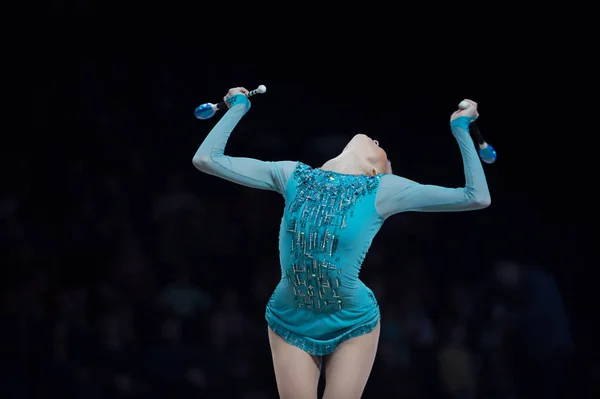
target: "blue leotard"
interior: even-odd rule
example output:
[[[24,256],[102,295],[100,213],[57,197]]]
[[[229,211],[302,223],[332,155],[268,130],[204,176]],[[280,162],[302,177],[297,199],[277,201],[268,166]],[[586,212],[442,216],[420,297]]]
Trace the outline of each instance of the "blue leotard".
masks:
[[[249,108],[250,104],[244,96],[238,95],[234,104],[214,127],[201,145],[193,159],[194,165],[202,171],[248,187],[274,191],[282,194],[286,202],[279,234],[279,248],[282,277],[266,307],[266,319],[270,328],[287,342],[315,355],[331,354],[342,341],[370,332],[376,326],[379,319],[379,308],[373,293],[359,278],[360,268],[373,239],[385,220],[393,214],[409,211],[435,212],[476,210],[489,206],[490,197],[484,172],[468,130],[471,118],[461,117],[451,122],[451,130],[458,142],[462,156],[466,181],[465,187],[454,189],[422,184],[391,174],[380,174],[376,176],[349,175],[313,168],[302,163],[289,161],[267,162],[246,158],[235,158],[224,155],[224,149],[231,132]]]

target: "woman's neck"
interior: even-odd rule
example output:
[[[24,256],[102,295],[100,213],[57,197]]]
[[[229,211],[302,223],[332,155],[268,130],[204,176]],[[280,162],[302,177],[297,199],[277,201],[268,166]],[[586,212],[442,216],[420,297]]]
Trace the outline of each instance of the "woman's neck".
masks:
[[[323,170],[335,172],[343,174],[354,175],[369,175],[376,173],[374,169],[368,165],[354,154],[350,152],[343,152],[342,154],[326,162],[320,169]],[[370,169],[372,169],[372,173],[366,172]]]

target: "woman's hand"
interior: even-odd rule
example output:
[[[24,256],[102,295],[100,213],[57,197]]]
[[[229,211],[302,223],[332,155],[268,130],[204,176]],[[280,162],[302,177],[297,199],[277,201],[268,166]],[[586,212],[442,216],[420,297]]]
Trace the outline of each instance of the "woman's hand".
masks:
[[[228,93],[223,97],[223,99],[227,105],[229,109],[230,105],[227,99],[239,94],[247,95],[249,92],[248,90],[242,87],[236,87],[238,88],[233,88],[229,89]]]
[[[471,100],[467,99],[463,100],[469,104],[469,105],[466,109],[462,109],[460,108],[452,114],[450,120],[451,122],[459,117],[465,116],[470,117],[478,118],[479,114],[477,110],[478,104],[475,102]]]

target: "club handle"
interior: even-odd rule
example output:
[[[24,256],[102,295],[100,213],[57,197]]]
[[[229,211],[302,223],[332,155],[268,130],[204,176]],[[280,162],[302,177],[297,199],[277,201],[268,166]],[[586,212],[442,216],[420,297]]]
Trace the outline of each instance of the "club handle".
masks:
[[[469,127],[469,130],[475,142],[480,146],[484,145],[486,143],[481,134],[478,125],[474,122],[472,122]]]

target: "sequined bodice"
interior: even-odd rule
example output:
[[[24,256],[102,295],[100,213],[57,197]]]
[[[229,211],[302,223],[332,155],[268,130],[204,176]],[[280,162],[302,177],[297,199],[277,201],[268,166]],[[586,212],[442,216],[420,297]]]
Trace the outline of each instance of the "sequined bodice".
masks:
[[[379,185],[380,175],[375,177],[348,175],[311,168],[300,163],[292,175],[292,188],[282,222],[280,240],[284,244],[280,247],[283,273],[288,282],[298,307],[316,311],[333,311],[344,308],[345,302],[344,288],[351,289],[358,281],[358,273],[366,252],[378,227],[374,229],[368,227],[374,223],[381,225],[380,220],[368,220],[372,218],[378,219],[373,203],[373,199]]]

